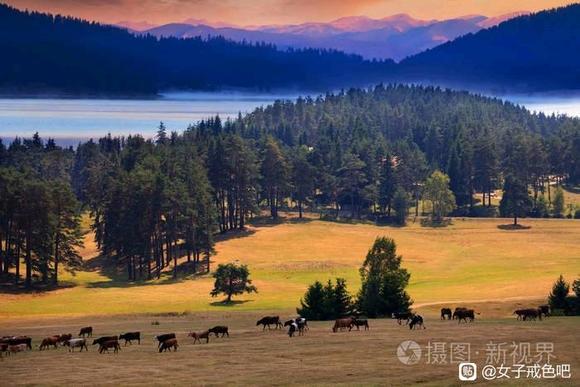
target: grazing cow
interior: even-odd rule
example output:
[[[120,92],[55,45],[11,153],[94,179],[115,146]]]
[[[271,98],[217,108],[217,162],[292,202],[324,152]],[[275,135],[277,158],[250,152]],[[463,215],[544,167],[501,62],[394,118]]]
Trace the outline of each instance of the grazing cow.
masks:
[[[125,345],[126,347],[127,343],[132,344],[133,339],[134,340],[137,340],[139,345],[140,345],[140,332],[128,332],[123,334],[122,334],[119,336],[119,340],[125,340]]]
[[[293,337],[295,332],[298,330],[298,324],[294,321],[296,320],[289,320],[284,323],[285,328],[287,325],[289,328],[287,334],[288,332],[289,337]],[[299,335],[303,335],[302,334],[299,330]]]
[[[14,336],[12,337],[4,338],[3,341],[5,343],[12,346],[16,346],[18,345],[25,344],[27,349],[33,350],[32,349],[32,340],[30,337],[26,336]]]
[[[530,308],[526,308],[528,309],[519,309],[513,312],[517,315],[517,319],[525,321],[530,320],[536,320],[536,318],[542,319],[542,312],[538,309]]]
[[[89,326],[90,327],[84,327],[80,329],[79,336],[85,337],[85,335],[88,337],[92,337],[93,332],[93,328]]]
[[[353,323],[349,329],[350,331],[354,325],[355,327],[356,325],[357,330],[360,330],[360,327],[363,326],[365,327],[365,331],[369,329],[368,320],[366,319],[353,318]]]
[[[209,341],[210,331],[208,330],[205,331],[197,333],[195,332],[190,332],[188,335],[188,337],[192,337],[194,340],[194,344],[199,341],[201,344],[201,339],[206,339],[206,343],[210,342]]]
[[[415,315],[410,319],[409,328],[412,330],[418,327],[423,327],[421,328],[426,329],[426,326],[424,325],[424,321],[421,315]]]
[[[414,316],[414,313],[412,312],[400,312],[396,313],[393,313],[392,316],[393,319],[396,319],[398,324],[401,325],[403,320],[405,320],[407,325],[408,324],[409,324],[410,319]]]
[[[72,339],[72,334],[68,333],[70,334],[63,334],[59,336],[59,342],[62,344],[64,344],[65,341]]]
[[[295,321],[299,326],[302,325],[304,330],[309,330],[308,323],[307,324],[307,319],[303,317],[297,317],[295,320]]]
[[[155,336],[154,339],[158,341],[158,347],[160,347],[163,342],[169,339],[173,339],[177,337],[176,336],[175,333],[169,333],[167,334],[163,334]]]
[[[452,318],[452,312],[450,308],[442,308],[441,311],[441,319],[443,320],[447,320],[445,319],[451,320]]]
[[[159,349],[159,353],[166,351],[170,351],[172,347],[175,350],[173,351],[177,351],[178,346],[179,346],[176,338],[172,338],[162,342],[160,347]]]
[[[110,341],[116,341],[118,340],[118,336],[104,336],[94,340],[93,341],[92,345],[100,345],[105,342]]]
[[[57,335],[56,336],[52,336],[44,338],[41,343],[39,347],[40,352],[41,351],[45,349],[47,349],[51,346],[53,346],[55,350],[56,349],[57,349],[58,344],[60,341],[60,337],[61,336]]]
[[[267,325],[268,329],[271,329],[271,325],[275,325],[275,329],[281,328],[283,327],[281,322],[279,316],[267,316],[257,321],[256,326],[261,325],[263,325],[263,330],[265,330]]]
[[[68,346],[70,352],[74,352],[74,348],[80,347],[80,351],[81,353],[84,347],[87,352],[88,352],[87,341],[86,343],[86,338],[74,338],[76,339],[71,339],[64,342],[63,344],[64,346]]]
[[[342,330],[349,328],[349,331],[352,327],[354,318],[350,317],[337,319],[336,318],[335,323],[332,329],[333,332],[337,332],[339,329]]]
[[[221,334],[221,337],[223,337],[227,335],[229,338],[228,327],[226,326],[214,326],[213,328],[209,329],[210,334],[211,333],[214,333],[216,337],[220,337],[217,335]]]
[[[473,322],[476,314],[481,314],[476,312],[472,309],[468,309],[463,307],[459,308],[456,308],[454,312],[452,317],[455,321],[456,318],[460,324],[462,320],[467,323],[469,319],[469,322]]]
[[[551,314],[550,306],[546,304],[547,305],[540,305],[538,308],[539,312],[545,316],[543,317],[549,317]]]
[[[118,341],[116,340],[109,340],[101,343],[100,342],[99,353],[101,354],[104,352],[108,352],[109,349],[112,348],[114,349],[114,353],[119,353],[117,352],[121,349]]]

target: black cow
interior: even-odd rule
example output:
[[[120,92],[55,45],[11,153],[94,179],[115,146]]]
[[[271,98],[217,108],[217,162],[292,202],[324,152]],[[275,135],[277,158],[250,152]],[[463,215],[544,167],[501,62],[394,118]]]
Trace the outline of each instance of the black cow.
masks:
[[[409,327],[411,330],[416,328],[420,326],[421,327],[426,330],[426,326],[424,325],[424,321],[421,315],[413,315],[410,320]]]
[[[163,342],[170,339],[175,339],[176,337],[175,333],[170,333],[166,334],[163,334],[155,336],[154,339],[158,341],[158,347],[160,347]]]
[[[228,327],[226,326],[216,326],[208,330],[210,333],[214,333],[217,338],[220,333],[221,335],[221,337],[228,336],[229,338]]]
[[[445,319],[451,320],[452,318],[452,312],[450,308],[442,308],[441,311],[441,319],[443,320],[447,320]]]
[[[283,328],[283,326],[280,320],[279,316],[267,316],[257,321],[256,326],[261,325],[263,325],[263,330],[265,330],[267,325],[269,330],[271,325],[275,325],[275,329],[282,328]]]
[[[399,312],[397,313],[393,313],[392,316],[393,319],[396,319],[398,324],[401,325],[403,320],[406,320],[406,324],[408,324],[410,320],[414,315],[414,313],[412,312]]]
[[[97,345],[101,346],[104,343],[110,341],[116,341],[118,340],[118,336],[104,336],[97,339],[93,340],[92,345]]]
[[[119,340],[125,340],[125,345],[126,347],[127,343],[132,344],[132,341],[136,340],[140,346],[140,332],[128,332],[123,334],[122,333],[119,337]]]
[[[360,330],[360,326],[364,326],[365,330],[368,330],[369,328],[368,321],[369,320],[365,319],[354,318],[351,327],[348,329],[351,330],[353,326],[356,326],[357,330]]]

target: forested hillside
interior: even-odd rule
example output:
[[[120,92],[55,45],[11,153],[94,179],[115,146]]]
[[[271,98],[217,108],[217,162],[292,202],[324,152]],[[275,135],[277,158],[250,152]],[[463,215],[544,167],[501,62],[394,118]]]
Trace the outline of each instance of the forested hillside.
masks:
[[[574,4],[569,6],[518,17],[507,21],[495,27],[467,35],[409,58],[401,62],[399,70],[407,80],[436,82],[462,86],[470,85],[509,89],[558,90],[580,88],[580,4]]]
[[[304,97],[294,102],[281,101],[234,120],[223,122],[217,116],[191,126],[182,133],[167,133],[162,124],[155,139],[107,137],[81,144],[75,149],[61,149],[51,141],[43,142],[39,136],[27,140],[17,139],[8,146],[0,145],[0,250],[3,277],[17,281],[22,274],[16,262],[24,262],[26,283],[30,286],[36,273],[40,282],[56,281],[57,263],[74,270],[80,262],[74,251],[79,242],[79,210],[89,211],[98,246],[113,265],[126,268],[128,280],[145,280],[158,276],[168,266],[177,277],[177,257],[187,256],[191,262],[188,270],[208,270],[214,235],[242,228],[251,217],[264,213],[277,219],[279,209],[318,211],[323,218],[362,218],[403,223],[408,212],[420,199],[436,202],[431,186],[440,181],[452,203],[444,203],[440,215],[497,216],[497,206],[491,204],[491,191],[504,188],[506,198],[516,195],[523,204],[515,210],[510,206],[500,206],[501,215],[560,216],[565,214],[545,182],[576,184],[580,182],[580,119],[534,115],[522,108],[494,99],[434,88],[395,86],[381,86],[368,90],[354,89],[313,99]]]
[[[66,17],[20,11],[0,4],[0,92],[9,93],[57,93],[114,95],[153,94],[164,89],[205,90],[225,88],[244,88],[265,90],[287,88],[298,88],[304,90],[323,89],[365,84],[383,79],[394,65],[391,61],[377,62],[365,61],[361,57],[338,52],[312,49],[279,51],[274,45],[236,43],[220,37],[187,39],[167,38],[160,39],[150,36],[134,36],[123,29]]]

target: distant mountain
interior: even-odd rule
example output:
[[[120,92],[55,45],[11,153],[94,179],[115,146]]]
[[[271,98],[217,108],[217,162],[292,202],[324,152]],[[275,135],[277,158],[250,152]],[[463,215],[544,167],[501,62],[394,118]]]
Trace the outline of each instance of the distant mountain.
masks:
[[[477,15],[473,15],[443,21],[415,19],[405,14],[398,14],[380,19],[373,19],[363,16],[346,17],[326,23],[306,23],[294,25],[254,26],[243,27],[208,25],[199,20],[194,20],[190,23],[174,23],[156,27],[143,32],[158,37],[173,37],[186,38],[200,36],[221,36],[235,41],[264,42],[274,44],[281,48],[311,48],[332,49],[360,55],[368,59],[378,58],[399,60],[454,39],[465,34],[472,33],[494,25],[516,14],[511,14],[493,18]]]
[[[470,85],[497,88],[536,90],[580,89],[580,4],[574,4],[569,6],[518,17],[504,22],[495,27],[464,36],[404,60],[398,67],[404,80],[466,86]]]
[[[394,70],[395,64],[391,61],[370,62],[360,57],[339,52],[310,49],[282,51],[271,45],[238,43],[221,38],[165,39],[132,34],[121,28],[66,17],[21,11],[0,3],[0,93],[44,93],[97,94],[105,95],[152,94],[168,89],[190,90],[236,88],[268,90],[293,88],[316,91],[373,83],[383,80]]]
[[[131,21],[121,21],[117,23],[116,22],[116,26],[122,27],[132,31],[136,31],[138,32],[148,30],[156,27],[156,25],[150,23],[145,21],[139,21],[135,22]]]

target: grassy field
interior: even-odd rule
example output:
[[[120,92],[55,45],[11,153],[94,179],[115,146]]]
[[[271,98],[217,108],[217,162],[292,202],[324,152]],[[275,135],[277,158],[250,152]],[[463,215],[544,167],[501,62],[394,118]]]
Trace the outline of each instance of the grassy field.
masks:
[[[208,275],[174,281],[168,278],[144,284],[129,284],[90,263],[98,253],[89,234],[83,254],[91,269],[64,278],[76,286],[44,293],[30,294],[0,294],[0,316],[26,318],[56,315],[84,316],[91,315],[196,311],[215,311],[290,310],[296,307],[308,284],[336,277],[345,277],[351,290],[355,292],[359,285],[358,269],[375,237],[384,235],[394,238],[403,257],[403,264],[412,274],[409,291],[417,306],[459,301],[471,302],[479,301],[540,299],[547,295],[554,280],[562,273],[570,281],[580,275],[580,222],[573,220],[521,220],[531,229],[511,231],[497,227],[510,222],[504,219],[454,219],[452,226],[439,228],[423,227],[418,222],[403,228],[359,224],[355,225],[316,221],[288,221],[282,224],[257,226],[217,243],[217,255],[212,258],[212,265],[236,260],[248,264],[259,293],[237,297],[238,303],[232,306],[222,306],[208,295],[214,280]]]
[[[486,348],[489,343],[530,343],[532,356],[536,355],[535,345],[546,342],[554,344],[552,364],[571,364],[572,379],[543,381],[539,385],[578,385],[580,361],[578,329],[579,318],[548,318],[543,321],[527,322],[489,317],[491,309],[483,304],[474,304],[482,314],[475,323],[458,325],[455,321],[443,321],[425,309],[427,329],[410,331],[406,326],[400,326],[393,320],[370,320],[370,331],[331,333],[331,322],[311,322],[309,331],[302,337],[289,338],[284,331],[262,331],[254,322],[261,316],[255,312],[201,312],[183,316],[130,315],[86,318],[44,318],[34,321],[0,320],[0,334],[27,334],[34,338],[34,350],[1,359],[2,385],[99,385],[103,384],[126,385],[138,384],[205,385],[389,385],[404,386],[417,383],[440,386],[459,385],[457,364],[427,364],[429,343],[445,343],[446,362],[450,361],[449,346],[453,343],[470,343],[471,358],[481,369],[487,358]],[[42,337],[66,332],[77,333],[79,327],[93,325],[96,336],[139,330],[143,335],[142,344],[125,347],[117,354],[98,354],[95,346],[82,353],[70,353],[64,348],[39,351],[36,347]],[[230,338],[211,339],[209,344],[194,344],[187,337],[187,331],[205,329],[216,324],[227,324],[230,328]],[[422,348],[422,357],[417,365],[404,365],[396,357],[397,346],[404,340],[415,340]],[[180,346],[177,352],[159,354],[152,338],[154,334],[176,332]],[[533,385],[529,379],[505,381],[501,385]],[[495,303],[495,307],[512,310],[514,303]],[[506,365],[514,364],[508,349]],[[160,325],[151,325],[156,320]]]

